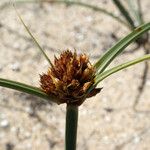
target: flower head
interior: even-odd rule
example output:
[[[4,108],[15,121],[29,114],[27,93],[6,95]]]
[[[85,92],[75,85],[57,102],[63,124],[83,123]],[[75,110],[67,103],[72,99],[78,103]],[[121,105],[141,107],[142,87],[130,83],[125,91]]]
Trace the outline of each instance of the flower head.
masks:
[[[40,76],[40,79],[41,87],[48,95],[52,95],[58,99],[58,103],[64,103],[76,105],[81,105],[86,98],[89,97],[93,96],[100,92],[100,88],[94,89],[89,93],[87,95],[87,91],[92,84],[93,86],[95,74],[95,69],[89,61],[89,59],[85,54],[77,55],[76,52],[72,53],[72,52],[68,50],[63,52],[62,53],[59,58],[55,58],[54,63],[49,69],[47,73]]]

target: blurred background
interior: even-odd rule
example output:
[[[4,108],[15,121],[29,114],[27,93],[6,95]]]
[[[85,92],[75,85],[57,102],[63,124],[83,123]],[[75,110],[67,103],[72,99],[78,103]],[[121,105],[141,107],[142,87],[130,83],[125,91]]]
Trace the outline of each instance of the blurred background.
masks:
[[[123,71],[117,73],[105,80],[99,86],[104,88],[96,97],[87,100],[80,108],[79,116],[77,148],[79,150],[150,150],[150,62],[146,63],[141,63]],[[89,55],[90,59],[93,63],[109,48],[126,35],[131,32],[131,30],[113,18],[101,12],[81,6],[67,4],[35,2],[37,3],[26,3],[16,4],[17,9],[25,22],[46,52],[52,61],[55,53],[56,57],[62,51],[68,49],[72,50],[76,49],[78,53],[85,53]],[[0,150],[62,150],[64,146],[65,122],[65,105],[49,104],[39,98],[12,90],[0,87]],[[39,87],[39,74],[46,72],[49,66],[46,60],[35,45],[19,20],[15,11],[11,3],[4,0],[0,2],[0,77],[21,82]],[[144,55],[145,52],[144,47],[134,43],[110,65],[113,66],[125,61],[131,60],[139,56]],[[124,20],[124,18],[112,0],[82,0],[82,2],[100,7],[112,13],[119,18]],[[150,0],[141,0],[142,15],[146,23],[150,21]],[[124,5],[128,7],[127,1],[120,0]],[[81,0],[75,0],[73,1],[81,2]],[[135,20],[135,25],[139,24]],[[132,11],[129,7],[128,12]]]

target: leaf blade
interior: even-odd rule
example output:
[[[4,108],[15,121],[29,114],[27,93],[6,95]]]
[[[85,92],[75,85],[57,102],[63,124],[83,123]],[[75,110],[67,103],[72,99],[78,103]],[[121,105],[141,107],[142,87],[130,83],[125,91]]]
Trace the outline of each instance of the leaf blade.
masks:
[[[52,97],[48,95],[39,88],[35,87],[22,83],[6,79],[0,78],[0,86],[12,89],[23,92],[33,95],[34,95],[41,98],[52,101],[52,102],[56,102],[53,97]]]
[[[118,9],[121,13],[122,15],[126,20],[129,24],[131,29],[134,29],[135,27],[134,22],[128,11],[127,11],[125,7],[121,2],[120,0],[113,0],[114,3]]]
[[[102,73],[106,68],[116,57],[117,56],[133,41],[135,40],[141,35],[149,30],[150,30],[150,22],[145,24],[141,26],[140,26],[137,28],[132,32],[122,39],[115,45],[104,53],[104,55],[96,62],[94,66],[96,67],[97,73]]]
[[[150,54],[146,54],[148,55],[145,55],[136,59],[135,59],[131,61],[129,61],[125,63],[121,64],[110,69],[105,71],[104,72],[97,75],[95,79],[95,83],[97,86],[98,83],[106,78],[112,74],[113,74],[119,71],[131,66],[146,60],[150,60]]]
[[[53,66],[51,61],[47,55],[44,51],[42,47],[41,47],[39,43],[33,35],[23,20],[21,16],[17,10],[15,6],[14,7],[14,8],[16,12],[19,19],[28,33],[38,48],[39,48],[40,52],[42,52],[42,53],[50,65]]]

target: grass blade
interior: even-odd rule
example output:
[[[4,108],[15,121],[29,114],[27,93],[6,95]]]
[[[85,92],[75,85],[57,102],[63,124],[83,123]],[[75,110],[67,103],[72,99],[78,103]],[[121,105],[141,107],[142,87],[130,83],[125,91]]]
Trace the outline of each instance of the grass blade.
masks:
[[[131,11],[134,16],[134,17],[136,20],[139,26],[140,25],[144,23],[141,15],[141,6],[139,0],[136,0],[136,4],[135,5],[135,0],[134,1],[132,0],[127,0],[127,3]],[[136,5],[137,3],[137,7]]]
[[[96,85],[101,81],[103,80],[112,74],[113,74],[119,71],[131,66],[146,60],[150,60],[150,54],[146,54],[148,55],[145,55],[141,57],[125,63],[119,65],[112,68],[108,70],[103,72],[103,73],[97,75],[95,79],[95,83]]]
[[[14,5],[14,7],[16,12],[21,22],[28,33],[31,37],[34,42],[42,53],[50,65],[53,66],[49,58],[46,53],[45,53],[43,49],[40,45],[36,39],[32,34],[27,26],[18,12],[15,7]]]
[[[135,0],[127,0],[127,2],[129,9],[136,20],[138,20],[138,16],[135,4]]]
[[[117,56],[133,41],[135,40],[144,33],[148,31],[149,29],[150,31],[150,23],[147,23],[137,28],[132,32],[126,36],[126,37],[122,39],[114,46],[107,51],[106,52],[96,63],[95,65],[97,72],[98,73],[102,73],[106,68],[115,58]]]
[[[52,97],[51,97],[44,92],[40,89],[39,88],[28,85],[18,82],[5,79],[0,78],[0,86],[9,88],[19,91],[34,95],[41,98],[54,102],[56,102],[54,98]]]
[[[122,15],[126,20],[129,24],[131,29],[133,30],[135,27],[134,22],[129,13],[124,6],[120,1],[121,0],[113,0],[114,3],[117,7],[121,13]]]
[[[141,24],[144,23],[144,20],[141,6],[141,0],[137,0],[137,6],[138,6],[137,10],[139,19],[139,23]]]

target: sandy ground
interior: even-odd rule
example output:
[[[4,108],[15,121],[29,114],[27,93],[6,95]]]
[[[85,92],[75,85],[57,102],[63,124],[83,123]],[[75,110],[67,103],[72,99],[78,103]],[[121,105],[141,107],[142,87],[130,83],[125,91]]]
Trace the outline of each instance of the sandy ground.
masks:
[[[143,63],[117,73],[105,80],[98,86],[103,87],[102,92],[95,97],[87,100],[80,108],[79,117],[78,135],[77,146],[78,150],[150,150],[150,75],[147,79],[144,91],[137,106],[138,112],[133,110],[133,106],[141,80],[142,74],[144,67]],[[42,5],[36,4],[26,4],[17,7],[24,20],[52,60],[55,52],[57,56],[61,51],[69,48],[72,50],[77,49],[78,53],[83,52],[89,54],[92,62],[95,62],[103,52],[113,45],[116,41],[112,35],[114,34],[119,38],[125,36],[129,31],[116,21],[111,18],[99,13],[85,8],[61,5],[52,5],[46,4]],[[66,105],[49,104],[36,97],[5,88],[0,88],[0,150],[62,150],[64,146],[65,109]],[[48,64],[28,35],[21,24],[13,8],[10,7],[0,10],[0,77],[15,80],[32,85],[39,86],[39,74],[47,70]],[[130,60],[136,57],[143,55],[143,50],[142,49],[129,53],[123,54],[114,61],[113,65],[118,64],[124,61]],[[119,14],[110,0],[93,0],[92,3],[108,9],[114,13]],[[145,18],[148,22],[150,18],[150,0],[143,0],[142,6]],[[128,48],[128,51],[132,50],[133,45]],[[85,2],[90,2],[90,0],[85,0]],[[4,2],[4,0],[0,4],[1,6]],[[150,62],[149,69],[150,71]]]

